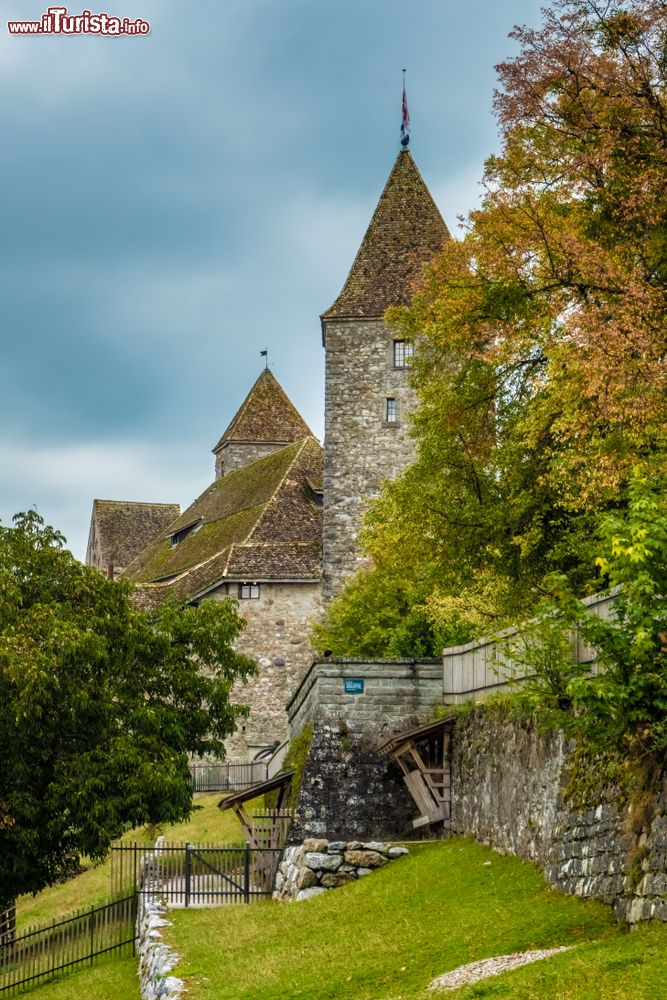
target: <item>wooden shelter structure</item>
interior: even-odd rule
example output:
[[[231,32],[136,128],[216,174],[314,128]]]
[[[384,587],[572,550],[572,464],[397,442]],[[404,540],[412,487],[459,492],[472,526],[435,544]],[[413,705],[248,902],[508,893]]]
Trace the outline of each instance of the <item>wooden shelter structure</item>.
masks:
[[[248,842],[253,849],[251,866],[253,882],[263,890],[272,890],[278,865],[293,819],[293,813],[283,806],[289,793],[294,770],[282,772],[267,780],[240,791],[221,800],[218,807],[224,811],[232,808],[246,833]],[[277,790],[278,794],[275,808],[250,814],[245,807],[247,803],[263,795]]]
[[[247,835],[248,842],[257,850],[283,848],[293,817],[293,813],[283,807],[290,790],[294,770],[282,772],[267,780],[235,793],[221,800],[218,807],[223,811],[230,809],[234,811]],[[263,795],[277,790],[278,794],[275,808],[264,812],[249,814],[245,807],[247,803]]]
[[[449,751],[455,716],[450,715],[443,719],[404,731],[393,736],[380,746],[377,752],[382,756],[394,758],[402,770],[405,783],[416,804],[420,814],[413,822],[413,828],[442,823],[445,829],[451,829],[451,764]]]

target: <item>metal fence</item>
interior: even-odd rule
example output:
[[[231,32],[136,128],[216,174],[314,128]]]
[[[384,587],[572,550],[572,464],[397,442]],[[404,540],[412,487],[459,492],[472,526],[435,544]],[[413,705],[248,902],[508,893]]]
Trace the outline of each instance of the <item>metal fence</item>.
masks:
[[[105,905],[83,909],[66,918],[28,930],[5,940],[0,949],[0,992],[14,993],[83,964],[92,964],[96,957],[107,953],[126,950],[134,951],[136,932],[137,895],[133,893]]]
[[[193,792],[243,790],[268,779],[268,764],[265,760],[245,763],[202,764],[190,766],[190,772]]]
[[[157,895],[173,907],[198,907],[250,902],[271,895],[275,876],[282,852],[282,847],[254,849],[250,844],[230,845],[167,843],[161,840],[152,848],[140,843],[126,843],[114,845],[111,853],[112,893],[139,893]]]

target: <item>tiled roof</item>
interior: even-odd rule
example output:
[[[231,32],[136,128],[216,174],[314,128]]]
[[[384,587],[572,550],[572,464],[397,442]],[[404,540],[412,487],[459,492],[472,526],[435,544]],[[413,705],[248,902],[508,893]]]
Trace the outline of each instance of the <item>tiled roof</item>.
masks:
[[[341,293],[330,308],[322,314],[322,320],[350,318],[381,318],[390,305],[409,305],[414,282],[419,278],[422,268],[450,237],[447,227],[410,153],[405,149],[399,153]]]
[[[104,566],[112,565],[118,568],[125,567],[173,521],[180,515],[180,506],[176,504],[148,503],[94,499],[92,516],[100,546],[101,561]]]
[[[291,443],[313,434],[282,388],[271,372],[267,369],[262,372],[217,444],[213,449],[214,454],[227,442],[266,442]]]
[[[153,608],[170,593],[180,600],[188,600],[203,594],[225,580],[318,580],[321,573],[322,509],[315,503],[309,481],[321,477],[323,450],[314,438],[308,437],[217,480],[128,567],[125,575],[139,585],[137,599],[139,606]],[[174,547],[171,540],[174,533],[196,523],[197,529],[190,532]]]

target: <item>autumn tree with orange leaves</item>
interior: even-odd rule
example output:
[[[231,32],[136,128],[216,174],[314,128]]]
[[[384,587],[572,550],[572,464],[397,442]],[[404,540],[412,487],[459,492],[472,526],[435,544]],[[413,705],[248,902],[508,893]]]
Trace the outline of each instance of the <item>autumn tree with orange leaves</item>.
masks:
[[[410,309],[390,309],[388,322],[419,345],[413,373],[420,405],[415,422],[419,458],[402,477],[387,486],[371,512],[364,539],[379,581],[407,577],[419,566],[418,614],[430,616],[435,652],[451,626],[467,623],[471,637],[533,610],[548,591],[550,573],[559,573],[580,593],[601,586],[595,563],[597,526],[603,513],[624,508],[631,470],[638,465],[656,481],[665,473],[667,393],[666,358],[667,200],[667,4],[653,0],[557,0],[544,13],[541,29],[517,28],[512,36],[521,46],[518,56],[498,67],[500,88],[494,101],[502,138],[501,152],[486,162],[483,206],[469,215],[461,239],[450,241],[426,274]],[[325,624],[322,637],[341,614],[361,584],[354,581]],[[405,607],[395,614],[404,629]],[[359,621],[360,634],[372,623]]]

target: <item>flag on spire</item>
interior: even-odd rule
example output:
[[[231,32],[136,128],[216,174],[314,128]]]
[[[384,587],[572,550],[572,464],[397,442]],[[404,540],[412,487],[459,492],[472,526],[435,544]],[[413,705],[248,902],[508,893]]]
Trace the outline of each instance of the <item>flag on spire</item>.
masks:
[[[402,115],[401,134],[401,145],[406,149],[410,140],[410,120],[405,85],[405,68],[403,71]]]

